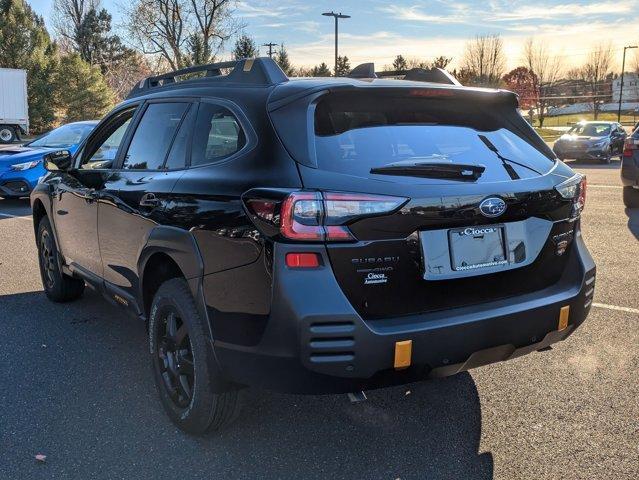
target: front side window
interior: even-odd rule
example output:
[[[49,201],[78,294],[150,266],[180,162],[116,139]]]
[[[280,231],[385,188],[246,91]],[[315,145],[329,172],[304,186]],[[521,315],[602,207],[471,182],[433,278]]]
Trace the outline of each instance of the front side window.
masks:
[[[183,117],[189,107],[189,103],[158,103],[149,105],[138,125],[129,146],[122,168],[133,170],[157,170],[163,167],[166,156]]]
[[[246,143],[246,137],[238,121],[231,111],[224,107],[206,103],[200,105],[196,122],[192,148],[191,165],[196,166],[223,160],[240,150]]]
[[[117,115],[116,117],[97,138],[90,140],[84,153],[79,168],[82,169],[108,169],[112,168],[120,145],[129,126],[135,111],[135,107]]]

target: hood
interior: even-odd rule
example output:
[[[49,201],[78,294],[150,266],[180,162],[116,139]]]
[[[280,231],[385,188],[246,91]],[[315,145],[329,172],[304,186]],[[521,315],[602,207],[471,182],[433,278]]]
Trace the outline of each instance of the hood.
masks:
[[[40,159],[47,153],[59,150],[69,150],[72,154],[78,147],[74,145],[66,149],[54,148],[35,147],[21,146],[17,146],[4,149],[0,149],[0,166],[6,166]]]
[[[566,141],[582,141],[580,142],[587,141],[593,143],[606,140],[608,139],[608,137],[602,136],[597,137],[595,136],[584,136],[568,134],[563,134],[559,140]]]

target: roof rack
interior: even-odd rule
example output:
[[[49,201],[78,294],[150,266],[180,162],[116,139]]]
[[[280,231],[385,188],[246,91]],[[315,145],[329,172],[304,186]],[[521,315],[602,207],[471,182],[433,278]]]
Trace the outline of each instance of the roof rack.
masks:
[[[358,78],[362,79],[381,78],[387,77],[400,79],[411,81],[416,81],[454,85],[461,86],[461,84],[455,77],[445,70],[440,68],[433,68],[429,69],[417,68],[402,70],[375,72],[374,63],[365,63],[357,66],[352,70],[348,76],[350,78]]]
[[[177,78],[196,73],[205,72],[204,77],[213,80],[239,84],[274,85],[290,80],[275,61],[267,57],[261,57],[252,59],[242,59],[195,66],[177,70],[164,74],[143,79],[131,90],[127,98],[132,98],[147,93],[152,89],[178,83],[201,79],[203,77],[191,78],[179,81]],[[227,74],[223,74],[224,69],[231,69]]]

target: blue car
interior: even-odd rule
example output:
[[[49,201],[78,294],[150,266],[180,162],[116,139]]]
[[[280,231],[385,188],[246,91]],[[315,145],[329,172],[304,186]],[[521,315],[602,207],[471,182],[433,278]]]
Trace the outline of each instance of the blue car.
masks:
[[[68,124],[53,130],[31,142],[24,145],[0,149],[0,197],[8,198],[27,197],[38,181],[46,172],[42,164],[42,158],[47,153],[61,149],[68,150],[73,154],[80,144],[97,124],[97,121],[82,121]]]

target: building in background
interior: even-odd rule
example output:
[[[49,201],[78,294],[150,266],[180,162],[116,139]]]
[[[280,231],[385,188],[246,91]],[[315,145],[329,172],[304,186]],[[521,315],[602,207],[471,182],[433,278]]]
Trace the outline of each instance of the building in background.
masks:
[[[624,80],[623,95],[622,102],[628,102],[639,101],[639,74],[635,73],[627,72],[624,75]],[[614,102],[619,102],[619,98],[621,87],[621,77],[615,78],[612,83],[612,97]]]

